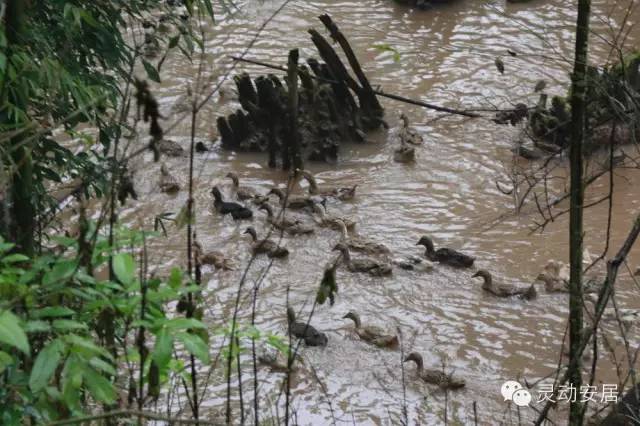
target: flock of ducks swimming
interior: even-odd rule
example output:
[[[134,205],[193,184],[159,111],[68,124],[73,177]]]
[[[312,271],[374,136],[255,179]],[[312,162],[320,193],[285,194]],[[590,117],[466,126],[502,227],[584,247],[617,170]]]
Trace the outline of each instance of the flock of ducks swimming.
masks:
[[[327,200],[349,201],[355,197],[357,186],[347,187],[320,187],[312,174],[304,170],[296,170],[297,174],[308,182],[307,193],[303,195],[292,195],[275,186],[266,193],[261,193],[252,188],[242,186],[237,175],[231,172],[225,176],[232,182],[228,190],[237,201],[225,200],[218,185],[212,188],[213,208],[219,215],[229,215],[237,221],[252,219],[257,211],[264,211],[266,223],[287,235],[300,236],[314,233],[316,227],[329,228],[340,232],[340,239],[332,249],[340,254],[328,267],[334,270],[340,266],[352,273],[366,274],[375,277],[386,277],[392,275],[395,267],[417,271],[427,271],[433,269],[433,262],[455,268],[472,268],[475,261],[473,257],[453,249],[444,247],[436,248],[430,236],[422,236],[415,245],[425,246],[424,256],[410,256],[403,258],[393,258],[391,250],[385,245],[354,233],[356,222],[351,218],[332,215],[326,212]],[[375,326],[364,325],[356,312],[351,311],[342,318],[353,321],[355,334],[363,341],[381,348],[395,348],[399,345],[398,336],[394,333]],[[482,289],[498,297],[516,297],[529,300],[537,296],[535,287],[496,282],[487,270],[479,270],[472,276],[483,278]],[[414,352],[405,357],[404,362],[415,362],[417,369],[417,375],[424,381],[450,390],[464,387],[464,380],[452,376],[438,369],[425,368],[420,354]],[[243,233],[250,236],[250,252],[256,256],[265,255],[271,258],[286,258],[290,253],[288,249],[271,238],[260,236],[254,226],[248,226]],[[287,312],[289,334],[303,340],[307,346],[325,346],[328,342],[327,336],[308,323],[297,321],[294,310],[289,308]],[[205,252],[194,236],[194,254],[197,264],[212,265],[217,269],[233,269],[233,262],[221,252]],[[170,187],[171,181],[163,167],[161,181]],[[274,213],[284,207],[294,212],[286,216]],[[272,203],[272,195],[276,200],[278,209]],[[303,214],[312,221],[305,220]]]

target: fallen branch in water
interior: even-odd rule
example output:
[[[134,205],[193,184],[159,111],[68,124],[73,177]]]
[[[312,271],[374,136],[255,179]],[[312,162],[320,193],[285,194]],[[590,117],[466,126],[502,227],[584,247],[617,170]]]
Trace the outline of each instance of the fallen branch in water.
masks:
[[[402,102],[434,110],[439,112],[443,112],[451,114],[474,118],[482,117],[482,115],[476,113],[439,106],[432,104],[416,100],[393,94],[389,94],[382,91],[373,89],[375,95]],[[286,72],[287,68],[285,67],[268,63],[236,56],[230,56],[234,61],[244,62],[280,71]],[[310,75],[311,78],[322,81],[331,82],[330,80],[323,79],[313,75]]]

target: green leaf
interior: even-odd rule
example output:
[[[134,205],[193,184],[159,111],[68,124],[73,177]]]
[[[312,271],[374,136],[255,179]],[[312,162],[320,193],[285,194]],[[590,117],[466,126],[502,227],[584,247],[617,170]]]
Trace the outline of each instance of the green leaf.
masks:
[[[202,0],[205,5],[207,12],[212,20],[215,20],[214,13],[214,11],[210,0]]]
[[[30,352],[30,346],[26,334],[20,325],[20,319],[11,312],[7,310],[0,314],[0,342],[16,348],[28,355]]]
[[[0,351],[0,374],[9,366],[16,363],[16,361],[12,356],[7,353],[3,351]]]
[[[113,366],[113,365],[97,357],[93,357],[89,362],[90,365],[97,370],[108,374],[112,376],[116,376],[118,374]]]
[[[152,356],[161,372],[170,361],[173,347],[173,338],[170,334],[167,329],[163,327],[157,335],[154,350]]]
[[[126,285],[131,284],[134,278],[135,269],[135,265],[132,256],[128,253],[119,253],[113,257],[113,266],[114,272],[116,276],[122,283]]]
[[[176,335],[177,339],[181,341],[184,345],[186,350],[197,358],[204,363],[209,363],[209,357],[208,346],[198,335],[182,332],[181,332]]]
[[[180,269],[178,268],[173,268],[171,271],[169,279],[168,284],[174,290],[182,286],[182,273]]]
[[[113,385],[110,381],[100,374],[96,372],[93,368],[84,368],[84,382],[92,397],[99,402],[112,403],[115,399],[117,395]]]
[[[52,322],[52,327],[58,331],[63,331],[80,330],[87,329],[87,325],[76,321],[65,319],[59,319]]]
[[[26,256],[21,254],[16,253],[3,257],[2,262],[9,264],[7,263],[14,263],[28,261],[29,257]]]
[[[48,332],[52,329],[51,328],[50,324],[46,321],[36,320],[31,320],[33,321],[28,321],[25,325],[24,329],[27,333]]]
[[[64,348],[63,342],[57,339],[52,341],[40,351],[33,366],[29,380],[29,386],[33,392],[38,392],[48,384],[58,365],[62,356],[62,352]]]
[[[147,74],[150,79],[156,82],[160,83],[160,77],[158,72],[156,68],[150,63],[144,59],[142,59],[142,62]]]
[[[62,283],[72,277],[76,270],[78,265],[77,261],[60,261],[55,264],[51,270],[47,272],[43,278],[43,284],[46,286],[51,284],[55,284]]]
[[[74,315],[75,313],[74,311],[66,307],[55,306],[57,307],[47,307],[32,311],[32,316],[36,318],[47,318],[62,317],[66,317]]]
[[[166,327],[171,330],[192,329],[200,328],[202,329],[206,328],[202,322],[192,318],[175,318],[168,321],[167,320]]]

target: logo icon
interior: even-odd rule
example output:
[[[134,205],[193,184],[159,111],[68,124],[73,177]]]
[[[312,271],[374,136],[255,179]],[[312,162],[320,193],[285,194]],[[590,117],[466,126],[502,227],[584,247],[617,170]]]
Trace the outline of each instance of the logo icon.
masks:
[[[517,406],[521,407],[528,406],[532,399],[531,393],[528,390],[524,389],[520,383],[516,381],[506,381],[501,388],[501,393],[505,401],[513,401]]]

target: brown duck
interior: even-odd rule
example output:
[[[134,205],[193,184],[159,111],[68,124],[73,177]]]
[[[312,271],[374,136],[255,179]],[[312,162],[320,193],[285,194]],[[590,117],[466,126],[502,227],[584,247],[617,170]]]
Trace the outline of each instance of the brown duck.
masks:
[[[268,196],[260,195],[257,192],[250,188],[240,185],[239,179],[237,175],[233,172],[229,172],[225,177],[232,180],[233,189],[236,194],[236,196],[239,200],[244,201],[251,200],[255,204],[259,205],[268,200]]]
[[[277,243],[269,239],[265,239],[259,240],[256,232],[253,227],[248,227],[243,233],[251,235],[252,239],[252,243],[251,250],[254,255],[265,254],[271,258],[282,258],[288,256],[289,252],[287,248],[279,246]]]
[[[369,258],[360,258],[352,259],[349,252],[349,247],[343,243],[338,243],[333,250],[337,250],[341,252],[342,256],[342,262],[346,265],[348,270],[352,272],[366,273],[370,275],[379,277],[382,276],[387,276],[392,274],[392,268],[390,264]]]
[[[473,266],[475,258],[465,254],[449,248],[440,248],[436,251],[432,240],[427,236],[422,236],[416,245],[423,245],[426,249],[425,255],[429,260],[445,264],[453,267],[466,268]]]
[[[345,223],[341,221],[337,221],[337,223],[341,233],[341,242],[347,245],[348,248],[355,251],[373,255],[379,255],[388,256],[391,254],[391,250],[385,245],[360,236],[350,236]]]
[[[335,230],[340,230],[341,226],[340,221],[346,226],[347,230],[353,231],[356,226],[356,222],[350,218],[344,217],[340,217],[327,214],[322,206],[317,203],[314,203],[312,208],[314,213],[318,216],[318,219],[314,218],[318,224],[322,227],[328,227]]]
[[[177,179],[169,170],[167,166],[163,163],[160,170],[161,172],[159,186],[162,192],[171,194],[180,191],[180,186]]]
[[[269,194],[275,194],[279,199],[280,206],[284,205],[285,199],[286,197],[287,203],[286,208],[294,210],[300,210],[308,207],[312,205],[312,201],[310,197],[304,196],[294,196],[290,194],[287,198],[284,192],[279,188],[274,187],[270,190]]]
[[[422,356],[416,352],[412,352],[402,361],[405,362],[412,361],[416,363],[418,377],[427,383],[437,385],[444,389],[451,389],[453,390],[463,388],[466,384],[463,379],[454,377],[450,374],[447,374],[440,370],[434,369],[425,369]]]
[[[399,341],[397,335],[391,334],[379,327],[368,325],[370,326],[363,326],[358,314],[352,311],[351,311],[342,318],[346,319],[350,319],[354,322],[356,334],[364,341],[379,347],[388,348],[394,348],[398,346]]]
[[[303,223],[296,219],[289,219],[285,217],[280,218],[276,218],[271,205],[267,203],[262,203],[259,208],[261,210],[265,210],[267,214],[267,221],[273,225],[277,229],[282,230],[292,235],[310,234],[314,232],[314,228]]]
[[[193,233],[193,238],[194,258],[196,263],[202,265],[212,265],[215,269],[230,270],[234,269],[233,261],[225,256],[222,252],[218,251],[204,252],[202,245],[198,241],[196,237],[196,233]]]
[[[478,270],[472,277],[483,277],[483,282],[482,289],[499,297],[509,297],[516,296],[522,299],[531,300],[537,297],[537,292],[534,284],[529,285],[531,286],[518,286],[513,284],[501,283],[496,283],[489,272],[485,270]]]
[[[355,197],[357,186],[357,184],[350,187],[319,187],[315,178],[312,174],[304,170],[299,170],[303,177],[309,184],[308,191],[310,195],[318,195],[324,197],[332,197],[344,201],[351,200]]]

